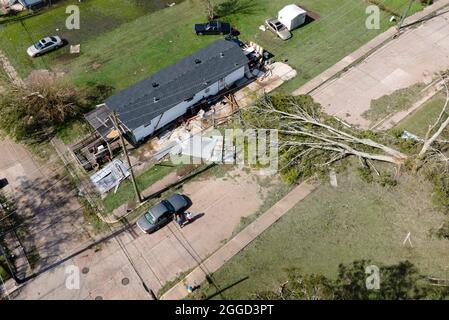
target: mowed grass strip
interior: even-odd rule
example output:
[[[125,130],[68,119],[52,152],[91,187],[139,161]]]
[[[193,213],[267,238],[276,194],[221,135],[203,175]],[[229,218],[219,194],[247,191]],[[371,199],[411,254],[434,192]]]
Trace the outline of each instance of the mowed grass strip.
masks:
[[[446,98],[444,94],[440,93],[432,98],[428,101],[416,111],[407,117],[397,125],[394,129],[397,130],[406,130],[414,134],[424,138],[426,134],[429,127],[437,120],[440,113],[445,103]]]
[[[383,187],[376,183],[366,184],[353,172],[338,175],[338,187],[334,188],[328,185],[321,186],[232,259],[213,275],[214,282],[222,288],[229,288],[215,298],[240,299],[252,298],[251,293],[258,291],[275,290],[287,280],[286,268],[300,268],[303,273],[323,274],[331,278],[336,277],[338,265],[350,263],[356,260],[369,259],[376,264],[394,264],[400,261],[408,260],[415,264],[423,274],[445,277],[449,266],[446,253],[449,249],[449,241],[440,240],[431,235],[431,230],[438,228],[445,219],[444,215],[434,210],[430,200],[431,186],[427,183],[406,175],[401,176],[398,186],[392,189]],[[214,294],[216,289],[203,284],[206,296]],[[404,246],[403,241],[410,231],[413,248],[408,245]]]
[[[427,86],[422,83],[418,83],[409,87],[401,89],[395,91],[391,94],[383,96],[375,100],[371,100],[370,108],[361,115],[366,119],[371,120],[371,124],[375,124],[382,120],[384,120],[390,116],[400,111],[406,110],[411,107],[414,103],[418,101],[422,95],[422,90]]]
[[[103,200],[103,202],[106,212],[111,212],[128,201],[135,199],[135,193],[133,185],[129,177],[126,181],[121,184],[116,193],[112,190]],[[159,165],[156,165],[150,168],[138,176],[136,179],[138,187],[141,192],[156,182],[175,170],[176,170],[176,166],[167,164],[168,165],[163,164]]]

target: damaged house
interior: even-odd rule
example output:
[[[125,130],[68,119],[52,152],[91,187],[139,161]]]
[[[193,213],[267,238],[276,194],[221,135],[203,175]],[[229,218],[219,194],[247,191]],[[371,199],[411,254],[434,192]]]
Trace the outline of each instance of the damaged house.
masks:
[[[218,40],[193,54],[126,89],[110,97],[95,110],[86,116],[87,121],[92,122],[94,118],[96,123],[91,123],[94,127],[98,127],[98,119],[102,126],[102,135],[107,135],[108,130],[113,130],[112,122],[109,118],[112,112],[116,112],[122,129],[133,144],[137,144],[153,134],[160,129],[184,115],[192,108],[202,102],[229,88],[238,81],[250,75],[248,64],[248,59],[242,49],[234,42],[223,40]]]

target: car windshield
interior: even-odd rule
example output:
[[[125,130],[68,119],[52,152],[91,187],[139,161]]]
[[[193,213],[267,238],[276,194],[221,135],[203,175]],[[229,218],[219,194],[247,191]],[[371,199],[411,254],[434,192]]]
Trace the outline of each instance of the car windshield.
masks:
[[[151,212],[147,212],[145,215],[145,218],[152,224],[156,223],[155,222],[155,219],[153,215],[152,216]]]
[[[42,41],[39,41],[34,44],[34,45],[36,49],[40,49],[44,48],[44,45],[40,42]]]
[[[281,30],[283,29],[283,25],[280,23],[276,23],[275,26],[276,30],[280,31]]]

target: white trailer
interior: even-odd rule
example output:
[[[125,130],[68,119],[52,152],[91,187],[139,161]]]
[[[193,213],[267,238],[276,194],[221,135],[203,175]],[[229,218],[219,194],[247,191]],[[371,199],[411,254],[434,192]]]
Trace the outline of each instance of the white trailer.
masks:
[[[278,18],[279,21],[286,26],[289,31],[290,31],[304,24],[307,16],[307,11],[297,6],[297,5],[292,4],[286,6],[281,10],[279,11]]]

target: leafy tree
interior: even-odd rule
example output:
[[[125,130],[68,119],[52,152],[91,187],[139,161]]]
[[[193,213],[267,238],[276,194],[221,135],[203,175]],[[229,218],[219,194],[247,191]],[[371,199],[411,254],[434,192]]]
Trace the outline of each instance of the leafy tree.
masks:
[[[272,291],[264,291],[256,293],[256,297],[263,300],[275,299],[290,300],[376,300],[435,299],[449,299],[449,288],[432,286],[426,281],[425,277],[419,274],[418,270],[413,264],[408,261],[404,261],[394,265],[380,267],[380,289],[368,289],[366,283],[366,279],[370,275],[366,273],[366,267],[373,264],[367,260],[359,260],[347,265],[340,265],[338,268],[338,275],[336,279],[332,280],[322,275],[302,275],[299,269],[290,269],[287,274],[288,280],[276,290]]]
[[[306,275],[301,274],[299,269],[290,269],[287,271],[288,277],[288,281],[281,285],[277,291],[264,291],[256,294],[256,298],[262,300],[325,300],[334,299],[332,284],[330,280],[323,276],[314,274]]]

